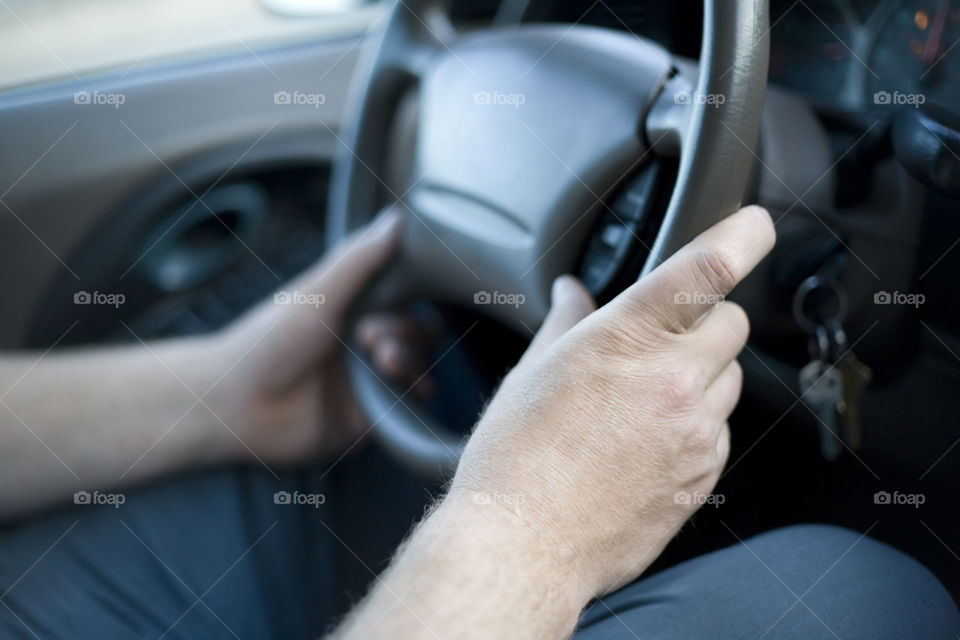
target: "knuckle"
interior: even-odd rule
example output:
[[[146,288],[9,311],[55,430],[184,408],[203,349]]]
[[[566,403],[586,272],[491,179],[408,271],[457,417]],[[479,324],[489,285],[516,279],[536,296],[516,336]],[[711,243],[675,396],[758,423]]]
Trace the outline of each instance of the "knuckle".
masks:
[[[740,387],[743,386],[743,365],[741,365],[739,360],[730,360],[730,366],[733,367],[733,374],[736,378],[737,382],[737,390],[739,391]]]
[[[634,334],[643,345],[661,344],[670,339],[673,334],[670,328],[671,323],[670,314],[654,302],[647,300],[640,300],[636,306],[636,313],[630,323]]]
[[[689,440],[689,445],[691,452],[704,460],[711,461],[715,458],[717,432],[713,423],[709,419],[704,419],[699,422],[691,433]]]
[[[663,344],[662,333],[651,319],[653,317],[641,311],[633,318],[624,318],[616,314],[608,318],[597,327],[597,343],[601,352],[607,355],[625,356],[633,358],[637,351],[648,353],[661,351]]]
[[[716,472],[718,476],[725,466],[728,460],[730,452],[730,440],[731,436],[729,426],[726,422],[721,429],[717,448],[716,465]]]
[[[730,319],[730,329],[745,342],[749,335],[750,331],[750,323],[749,318],[745,310],[738,304],[731,302],[724,302],[723,304],[728,306]]]
[[[688,414],[698,405],[702,396],[705,382],[705,373],[698,367],[687,365],[668,372],[662,377],[661,396],[664,410],[674,415],[679,414]]]
[[[733,360],[730,365],[732,369],[735,382],[733,386],[736,393],[739,396],[741,389],[742,391],[743,377],[743,368],[737,360]]]
[[[717,243],[694,254],[693,265],[697,277],[701,280],[713,291],[722,293],[730,290],[739,281],[739,258],[737,254],[727,243]]]

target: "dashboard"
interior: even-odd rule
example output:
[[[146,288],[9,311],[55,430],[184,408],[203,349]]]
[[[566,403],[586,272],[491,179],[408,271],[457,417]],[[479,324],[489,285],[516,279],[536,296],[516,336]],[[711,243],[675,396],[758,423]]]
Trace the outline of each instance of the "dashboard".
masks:
[[[771,0],[771,53],[769,79],[773,83],[798,92],[820,107],[840,111],[879,111],[886,107],[936,100],[960,107],[960,0]],[[703,0],[518,0],[528,4],[524,20],[586,24],[627,31],[656,40],[673,53],[692,58],[699,56]],[[476,9],[487,0],[462,0],[453,3]]]
[[[818,104],[843,110],[876,110],[888,106],[922,103],[933,100],[960,107],[960,0],[777,0],[771,3],[771,38],[770,81],[802,93]]]

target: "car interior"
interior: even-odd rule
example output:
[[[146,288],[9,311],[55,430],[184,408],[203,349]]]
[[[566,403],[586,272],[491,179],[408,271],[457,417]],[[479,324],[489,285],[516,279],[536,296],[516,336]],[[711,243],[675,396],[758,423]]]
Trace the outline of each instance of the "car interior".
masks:
[[[741,401],[731,420],[732,452],[712,502],[701,507],[649,573],[775,527],[802,522],[836,523],[889,543],[923,563],[960,599],[960,520],[956,515],[960,454],[960,300],[955,279],[960,269],[960,3],[944,0],[771,0],[768,4],[654,0],[301,1],[0,0],[0,269],[0,348],[39,351],[195,334],[218,330],[322,256],[328,247],[388,206],[410,211],[402,252],[356,310],[399,306],[443,324],[443,337],[433,356],[437,390],[427,403],[379,381],[359,356],[349,360],[352,389],[373,423],[371,443],[324,467],[321,481],[341,498],[330,506],[330,527],[344,540],[330,570],[341,597],[330,614],[343,614],[362,593],[451,474],[464,439],[505,373],[516,363],[546,312],[550,281],[562,272],[577,275],[603,304],[713,222],[748,202],[767,207],[777,227],[777,247],[732,295],[752,319]],[[122,294],[123,304],[85,304],[85,295]],[[824,362],[837,365],[836,375],[822,376]],[[767,29],[745,28],[762,17]]]

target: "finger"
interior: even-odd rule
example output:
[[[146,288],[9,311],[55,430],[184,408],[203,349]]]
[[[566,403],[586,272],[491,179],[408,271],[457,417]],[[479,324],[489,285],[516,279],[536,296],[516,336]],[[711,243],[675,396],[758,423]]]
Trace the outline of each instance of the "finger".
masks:
[[[429,368],[421,353],[412,348],[407,344],[395,340],[387,339],[377,343],[371,352],[371,358],[377,374],[392,382],[397,383],[403,391],[411,393],[419,400],[429,399],[435,391],[435,381],[429,373]]]
[[[655,326],[676,333],[686,332],[752,270],[774,245],[775,231],[769,215],[762,207],[750,206],[740,210],[719,222],[701,234],[649,274],[624,292],[612,303],[628,314],[644,319],[648,326],[651,320]]]
[[[442,333],[442,327],[436,319],[420,314],[416,315],[398,312],[385,312],[367,315],[360,319],[357,325],[356,334],[359,345],[366,350],[372,350],[378,342],[389,339],[403,342],[426,353],[435,346]]]
[[[734,410],[739,400],[742,387],[743,374],[742,369],[737,361],[733,359],[723,370],[705,392],[704,401],[711,418],[726,420]]]
[[[363,349],[373,350],[377,344],[385,340],[417,341],[419,336],[416,326],[400,314],[396,313],[379,313],[363,317],[358,323],[356,331],[358,342]]]
[[[539,330],[521,359],[521,364],[536,359],[543,353],[558,339],[597,308],[590,294],[579,280],[571,276],[565,275],[555,279],[551,292],[551,307]]]
[[[423,375],[412,382],[413,385],[412,392],[415,398],[420,401],[428,401],[433,397],[436,391],[436,383],[433,377],[429,375]]]
[[[352,233],[319,263],[300,276],[289,286],[299,293],[322,295],[323,306],[332,317],[340,317],[371,277],[391,256],[397,244],[402,220],[399,210],[391,208],[385,211],[370,224]]]
[[[386,339],[376,343],[371,353],[374,367],[387,378],[398,380],[410,375],[412,370],[417,366],[415,355],[398,340]]]
[[[717,455],[720,462],[719,468],[721,473],[729,458],[729,454],[731,449],[731,435],[728,422],[724,422],[718,436],[717,447]]]
[[[374,316],[365,316],[358,321],[356,329],[356,338],[360,347],[367,351],[373,350],[378,342],[391,332],[390,326],[393,322],[392,317],[379,314]]]
[[[749,322],[746,312],[737,304],[730,302],[722,302],[689,334],[692,341],[690,348],[705,360],[706,366],[705,372],[708,385],[734,360],[744,347],[749,334]]]
[[[435,382],[428,372],[427,358],[435,348],[439,338],[440,326],[419,314],[415,320],[407,314],[393,312],[376,314],[364,317],[357,325],[357,338],[360,346],[371,358],[374,367],[378,374],[401,385],[412,385],[410,390],[418,400],[430,399],[435,391]]]

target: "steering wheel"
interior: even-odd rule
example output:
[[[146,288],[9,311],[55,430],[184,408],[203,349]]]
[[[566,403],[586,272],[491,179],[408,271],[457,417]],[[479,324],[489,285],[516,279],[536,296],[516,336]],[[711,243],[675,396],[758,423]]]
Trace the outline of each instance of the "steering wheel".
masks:
[[[552,279],[571,270],[598,215],[612,213],[605,196],[660,156],[675,158],[676,176],[669,202],[643,264],[641,278],[704,229],[738,209],[751,174],[766,83],[769,52],[767,0],[706,0],[700,65],[676,59],[656,43],[634,35],[587,26],[525,25],[457,34],[437,0],[399,0],[385,16],[385,25],[360,61],[347,111],[356,117],[339,135],[342,145],[335,159],[328,216],[331,243],[372,219],[384,205],[408,211],[398,257],[382,274],[361,306],[370,308],[420,297],[470,305],[512,327],[528,331],[538,327],[548,309]],[[380,442],[412,468],[433,475],[454,469],[465,439],[405,400],[403,393],[382,381],[359,355],[347,361],[352,387]],[[651,202],[659,178],[655,174],[631,188],[633,202]],[[653,217],[649,204],[640,204],[638,218]]]

